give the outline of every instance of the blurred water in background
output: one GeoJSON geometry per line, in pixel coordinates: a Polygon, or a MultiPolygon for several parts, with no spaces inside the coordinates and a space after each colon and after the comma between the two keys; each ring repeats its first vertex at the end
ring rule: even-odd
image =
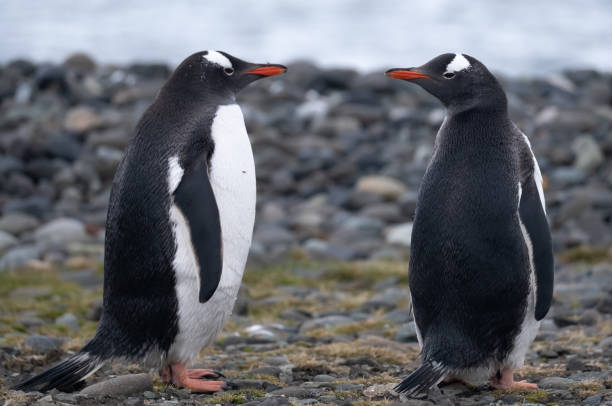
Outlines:
{"type": "Polygon", "coordinates": [[[288,62],[297,59],[308,59],[324,66],[344,66],[367,70],[421,64],[439,53],[461,51],[477,57],[494,70],[511,75],[543,74],[569,67],[575,68],[590,67],[608,71],[612,70],[612,1],[602,0],[572,1],[544,0],[521,0],[504,2],[483,0],[460,2],[449,0],[412,1],[316,0],[296,2],[239,0],[235,1],[95,0],[86,1],[54,0],[3,0],[0,4],[0,63],[19,57],[42,61],[59,62],[74,51],[84,51],[100,62],[164,61],[175,65],[192,52],[204,49],[220,49],[253,61],[288,62]]]}

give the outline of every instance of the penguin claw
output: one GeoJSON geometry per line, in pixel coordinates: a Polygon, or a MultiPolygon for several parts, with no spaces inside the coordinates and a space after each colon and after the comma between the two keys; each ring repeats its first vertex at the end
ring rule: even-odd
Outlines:
{"type": "Polygon", "coordinates": [[[221,377],[225,378],[225,376],[219,372],[214,370],[206,369],[188,369],[187,372],[187,377],[192,379],[207,378],[217,378],[221,377]]]}

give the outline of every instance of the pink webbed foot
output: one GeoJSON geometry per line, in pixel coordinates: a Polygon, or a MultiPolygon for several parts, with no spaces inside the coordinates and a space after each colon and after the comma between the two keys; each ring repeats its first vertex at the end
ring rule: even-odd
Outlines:
{"type": "Polygon", "coordinates": [[[492,386],[497,389],[524,389],[533,390],[538,389],[537,384],[529,383],[525,380],[519,381],[514,381],[512,369],[506,368],[501,371],[501,377],[495,376],[491,377],[490,380],[492,386]]]}
{"type": "Polygon", "coordinates": [[[219,377],[220,374],[211,370],[201,369],[187,370],[184,364],[171,364],[171,374],[172,382],[175,386],[189,389],[193,392],[206,393],[211,393],[223,391],[228,385],[222,381],[206,381],[197,378],[208,377],[219,377]]]}

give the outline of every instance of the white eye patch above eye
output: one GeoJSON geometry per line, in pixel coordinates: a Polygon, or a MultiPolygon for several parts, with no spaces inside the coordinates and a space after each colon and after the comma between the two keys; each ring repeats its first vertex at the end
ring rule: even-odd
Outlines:
{"type": "Polygon", "coordinates": [[[228,58],[222,54],[218,52],[213,50],[208,50],[207,53],[202,56],[205,59],[212,63],[214,63],[226,68],[232,69],[233,68],[232,64],[228,58]]]}
{"type": "Polygon", "coordinates": [[[447,65],[446,70],[446,72],[456,72],[467,69],[471,66],[470,62],[461,54],[457,53],[451,62],[447,65]]]}

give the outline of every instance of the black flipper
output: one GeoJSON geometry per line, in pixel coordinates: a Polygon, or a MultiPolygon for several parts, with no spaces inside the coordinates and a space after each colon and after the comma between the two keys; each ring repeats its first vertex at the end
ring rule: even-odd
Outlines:
{"type": "Polygon", "coordinates": [[[399,393],[404,393],[408,395],[414,395],[425,392],[445,378],[448,372],[447,368],[438,363],[425,360],[421,366],[414,371],[393,389],[399,393]]]}
{"type": "Polygon", "coordinates": [[[216,290],[221,277],[222,267],[222,249],[221,228],[218,208],[208,175],[208,171],[205,157],[203,156],[193,162],[189,167],[185,168],[182,179],[174,193],[174,201],[186,219],[191,235],[191,240],[199,267],[200,281],[199,302],[204,303],[210,299],[216,290]]]}
{"type": "Polygon", "coordinates": [[[540,320],[545,317],[551,305],[553,293],[554,265],[551,236],[549,227],[534,177],[530,176],[522,186],[522,191],[519,209],[519,214],[522,222],[531,240],[533,251],[533,260],[535,269],[536,285],[536,303],[535,316],[536,320],[540,320]]]}
{"type": "Polygon", "coordinates": [[[70,392],[81,389],[85,386],[85,378],[96,370],[103,362],[99,357],[93,356],[87,352],[81,351],[66,360],[51,368],[46,370],[30,379],[15,386],[15,390],[31,391],[35,390],[43,392],[56,388],[64,392],[70,392]]]}

